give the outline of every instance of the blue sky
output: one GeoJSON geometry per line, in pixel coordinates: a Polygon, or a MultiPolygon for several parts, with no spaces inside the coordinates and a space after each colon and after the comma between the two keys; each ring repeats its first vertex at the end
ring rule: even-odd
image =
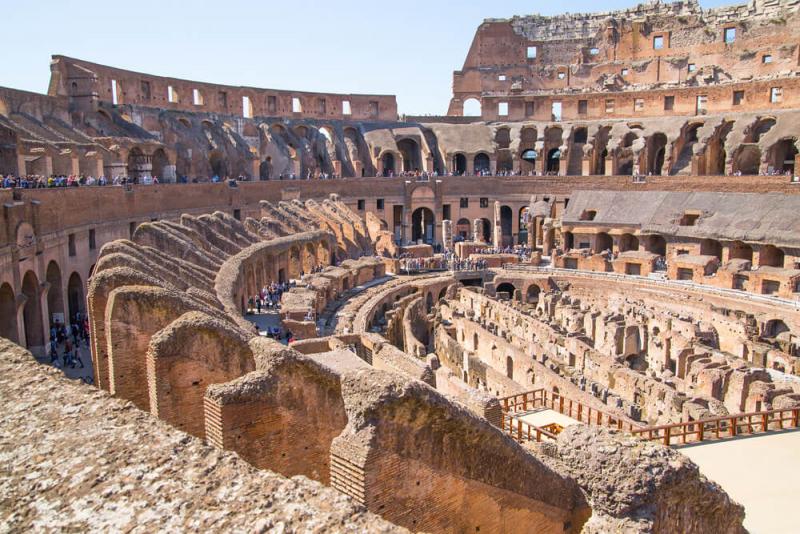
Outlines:
{"type": "MultiPolygon", "coordinates": [[[[0,86],[46,93],[49,76],[49,57],[56,53],[143,72],[225,84],[310,91],[397,94],[400,114],[445,114],[451,93],[452,72],[462,65],[477,26],[485,18],[509,17],[516,14],[602,11],[633,6],[634,0],[543,2],[539,0],[464,0],[456,3],[437,0],[364,1],[360,0],[226,1],[191,0],[187,2],[138,0],[132,2],[106,1],[0,0],[0,11],[4,15],[0,61],[0,86]]],[[[732,3],[724,0],[703,0],[704,8],[732,3]]]]}

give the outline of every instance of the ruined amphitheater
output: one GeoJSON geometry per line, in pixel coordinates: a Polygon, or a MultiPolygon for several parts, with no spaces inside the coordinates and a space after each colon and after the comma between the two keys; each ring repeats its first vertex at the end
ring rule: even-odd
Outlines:
{"type": "Polygon", "coordinates": [[[798,527],[791,511],[800,473],[800,155],[800,1],[754,0],[744,5],[704,10],[694,1],[643,4],[620,12],[487,19],[479,26],[462,68],[453,73],[453,96],[446,116],[399,116],[393,95],[329,94],[218,85],[139,73],[53,55],[47,95],[0,88],[0,175],[9,176],[0,192],[0,394],[4,413],[0,421],[0,531],[151,531],[701,533],[794,532],[798,527]],[[82,382],[65,356],[72,337],[86,356],[82,382]],[[73,177],[78,187],[35,187],[51,177],[73,177]]]}

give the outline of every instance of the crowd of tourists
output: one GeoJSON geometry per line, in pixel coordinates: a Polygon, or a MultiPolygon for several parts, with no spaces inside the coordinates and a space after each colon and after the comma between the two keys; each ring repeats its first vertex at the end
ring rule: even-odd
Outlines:
{"type": "Polygon", "coordinates": [[[74,369],[78,365],[82,368],[86,367],[80,355],[81,344],[85,344],[86,348],[89,349],[89,329],[88,316],[79,312],[71,319],[69,326],[56,320],[50,328],[50,341],[49,350],[50,364],[63,369],[69,367],[74,369]],[[63,352],[59,354],[59,347],[63,347],[63,352]]]}
{"type": "Polygon", "coordinates": [[[120,186],[128,184],[139,184],[150,185],[159,183],[158,177],[144,177],[141,179],[135,179],[123,176],[117,176],[110,180],[103,176],[96,178],[92,176],[78,175],[54,175],[47,177],[36,175],[17,176],[11,175],[2,176],[1,184],[3,188],[35,189],[52,188],[80,187],[85,186],[120,186]]]}

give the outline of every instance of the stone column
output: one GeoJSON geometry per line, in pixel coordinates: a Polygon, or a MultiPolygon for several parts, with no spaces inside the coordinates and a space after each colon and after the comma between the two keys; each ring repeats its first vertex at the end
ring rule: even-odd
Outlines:
{"type": "Polygon", "coordinates": [[[473,219],[473,241],[479,243],[483,243],[483,220],[479,218],[473,219]]]}
{"type": "Polygon", "coordinates": [[[446,219],[442,221],[442,238],[444,249],[452,252],[453,248],[452,221],[446,219]]]}
{"type": "Polygon", "coordinates": [[[553,235],[550,233],[550,229],[551,224],[543,224],[541,228],[542,230],[542,246],[543,250],[542,255],[550,257],[553,245],[552,239],[553,235]]]}
{"type": "Polygon", "coordinates": [[[528,235],[528,241],[527,245],[531,250],[535,249],[536,245],[536,232],[537,228],[536,219],[530,218],[527,223],[528,235]]]}
{"type": "Polygon", "coordinates": [[[500,201],[494,201],[494,211],[493,234],[493,246],[498,249],[502,244],[502,232],[501,217],[500,213],[501,209],[500,201]]]}

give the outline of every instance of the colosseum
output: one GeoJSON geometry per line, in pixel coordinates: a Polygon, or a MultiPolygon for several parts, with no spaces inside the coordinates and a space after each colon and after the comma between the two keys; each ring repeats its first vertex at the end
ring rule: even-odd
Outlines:
{"type": "Polygon", "coordinates": [[[752,0],[746,4],[704,10],[696,1],[654,1],[622,11],[488,19],[479,25],[441,116],[399,116],[395,95],[333,94],[212,84],[130,71],[61,55],[52,55],[47,95],[0,87],[0,266],[0,457],[0,532],[103,531],[201,531],[511,533],[691,533],[798,532],[792,508],[800,483],[800,0],[752,0]]]}

